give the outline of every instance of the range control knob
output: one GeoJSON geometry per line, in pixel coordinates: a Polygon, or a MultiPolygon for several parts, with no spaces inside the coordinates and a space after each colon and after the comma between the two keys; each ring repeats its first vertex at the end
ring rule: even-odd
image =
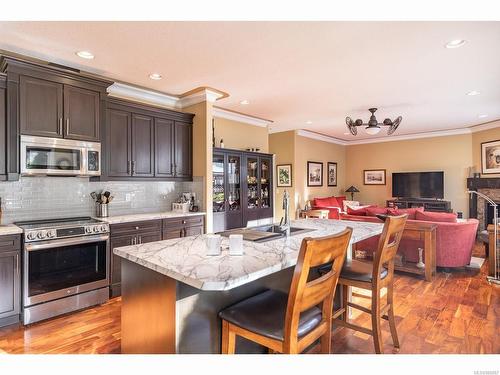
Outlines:
{"type": "Polygon", "coordinates": [[[26,233],[26,238],[29,240],[35,240],[37,237],[37,233],[33,231],[26,233]]]}
{"type": "Polygon", "coordinates": [[[50,238],[55,238],[56,236],[56,231],[54,230],[51,230],[47,231],[47,237],[50,238]]]}
{"type": "Polygon", "coordinates": [[[85,233],[89,234],[92,233],[92,228],[91,226],[87,226],[86,228],[85,226],[85,233]]]}
{"type": "Polygon", "coordinates": [[[42,230],[37,233],[37,237],[40,239],[45,239],[47,235],[47,231],[46,230],[42,230]]]}
{"type": "Polygon", "coordinates": [[[106,232],[107,230],[107,226],[105,225],[101,225],[100,227],[100,231],[102,232],[106,232]]]}
{"type": "Polygon", "coordinates": [[[96,233],[99,233],[100,230],[98,225],[97,225],[93,227],[93,231],[96,233]]]}

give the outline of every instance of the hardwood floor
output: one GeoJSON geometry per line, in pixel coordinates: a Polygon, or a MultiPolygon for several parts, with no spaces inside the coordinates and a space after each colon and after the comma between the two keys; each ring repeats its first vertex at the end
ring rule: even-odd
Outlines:
{"type": "MultiPolygon", "coordinates": [[[[467,270],[448,272],[440,271],[434,281],[430,283],[411,275],[396,274],[394,291],[396,320],[401,347],[400,353],[426,354],[443,353],[500,353],[500,286],[493,286],[486,283],[487,261],[479,272],[467,270]]],[[[117,298],[101,306],[70,314],[24,327],[19,325],[0,328],[0,350],[9,353],[120,353],[120,312],[121,300],[117,298]]],[[[332,353],[374,353],[372,338],[368,335],[343,328],[336,328],[333,334],[332,353]]],[[[388,323],[382,323],[384,350],[387,354],[392,352],[388,323]]],[[[368,314],[363,314],[356,318],[356,323],[369,326],[368,314]]],[[[368,299],[358,296],[354,302],[367,305],[368,299]]],[[[477,246],[475,253],[482,253],[482,247],[477,246]]]]}

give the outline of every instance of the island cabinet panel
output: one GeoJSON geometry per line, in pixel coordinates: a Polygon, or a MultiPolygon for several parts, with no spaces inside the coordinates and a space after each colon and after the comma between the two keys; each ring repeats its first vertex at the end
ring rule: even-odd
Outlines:
{"type": "MultiPolygon", "coordinates": [[[[111,234],[111,238],[110,243],[111,251],[115,248],[120,247],[158,241],[162,239],[162,220],[147,220],[149,221],[134,222],[118,224],[114,224],[110,226],[111,234]]],[[[110,294],[111,297],[115,297],[121,295],[121,258],[113,254],[111,258],[111,268],[110,273],[111,277],[110,294]]]]}
{"type": "Polygon", "coordinates": [[[20,239],[20,235],[12,235],[8,236],[0,236],[0,326],[11,324],[19,321],[20,307],[20,299],[21,293],[20,286],[21,282],[20,265],[21,260],[20,239]]]}
{"type": "Polygon", "coordinates": [[[132,176],[150,177],[154,177],[154,119],[151,117],[142,115],[132,114],[132,161],[131,172],[132,176]]]}
{"type": "Polygon", "coordinates": [[[100,96],[99,92],[68,85],[64,85],[64,138],[88,141],[100,141],[100,96]]]}
{"type": "Polygon", "coordinates": [[[109,170],[102,173],[101,180],[108,178],[112,180],[159,180],[182,181],[192,180],[192,120],[194,115],[163,109],[119,99],[113,98],[108,100],[108,107],[106,139],[104,146],[107,150],[108,158],[122,159],[121,166],[128,162],[130,165],[128,173],[117,173],[112,169],[114,164],[108,161],[109,170]],[[113,138],[122,136],[121,133],[117,133],[113,121],[119,121],[116,112],[127,113],[130,120],[130,145],[131,149],[128,160],[122,152],[116,155],[113,138]]]}
{"type": "Polygon", "coordinates": [[[19,80],[19,112],[20,128],[21,134],[62,138],[63,136],[63,84],[44,79],[40,79],[28,76],[21,76],[19,80]]]}
{"type": "Polygon", "coordinates": [[[172,146],[174,141],[173,139],[174,131],[174,121],[160,118],[155,118],[155,176],[160,177],[174,177],[174,151],[172,146]]]}

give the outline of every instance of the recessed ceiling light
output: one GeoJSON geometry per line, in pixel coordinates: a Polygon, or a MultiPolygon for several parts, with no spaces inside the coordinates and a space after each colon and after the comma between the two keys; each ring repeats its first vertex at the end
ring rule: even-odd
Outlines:
{"type": "Polygon", "coordinates": [[[309,120],[305,122],[307,123],[306,124],[310,125],[310,124],[314,123],[310,120],[309,120]]]}
{"type": "Polygon", "coordinates": [[[480,92],[475,90],[471,91],[466,94],[469,96],[475,96],[480,94],[480,92]]]}
{"type": "Polygon", "coordinates": [[[158,73],[153,73],[149,75],[149,78],[153,80],[160,80],[162,79],[162,75],[158,73]]]}
{"type": "Polygon", "coordinates": [[[249,100],[245,100],[247,99],[240,101],[241,106],[242,105],[246,105],[250,104],[249,100]]]}
{"type": "Polygon", "coordinates": [[[449,49],[458,48],[462,46],[466,43],[466,41],[461,39],[454,39],[456,40],[452,40],[447,43],[446,43],[445,47],[449,49]]]}
{"type": "Polygon", "coordinates": [[[489,116],[486,114],[481,114],[477,117],[481,118],[485,118],[489,116]]]}
{"type": "Polygon", "coordinates": [[[94,59],[94,55],[91,52],[87,51],[77,51],[76,54],[78,56],[85,59],[94,59]]]}

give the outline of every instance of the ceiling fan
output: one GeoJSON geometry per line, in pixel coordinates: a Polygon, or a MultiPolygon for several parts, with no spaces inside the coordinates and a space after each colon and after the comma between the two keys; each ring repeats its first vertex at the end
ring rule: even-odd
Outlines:
{"type": "Polygon", "coordinates": [[[352,135],[357,135],[357,127],[361,126],[365,126],[365,132],[370,135],[375,135],[379,133],[381,129],[381,126],[389,126],[387,134],[390,135],[394,133],[400,124],[402,120],[402,116],[399,116],[393,121],[388,118],[385,119],[382,123],[378,123],[374,113],[377,111],[377,108],[370,108],[369,110],[371,113],[370,119],[367,123],[363,123],[362,119],[356,119],[354,122],[350,117],[346,117],[346,123],[348,128],[352,135]]]}

